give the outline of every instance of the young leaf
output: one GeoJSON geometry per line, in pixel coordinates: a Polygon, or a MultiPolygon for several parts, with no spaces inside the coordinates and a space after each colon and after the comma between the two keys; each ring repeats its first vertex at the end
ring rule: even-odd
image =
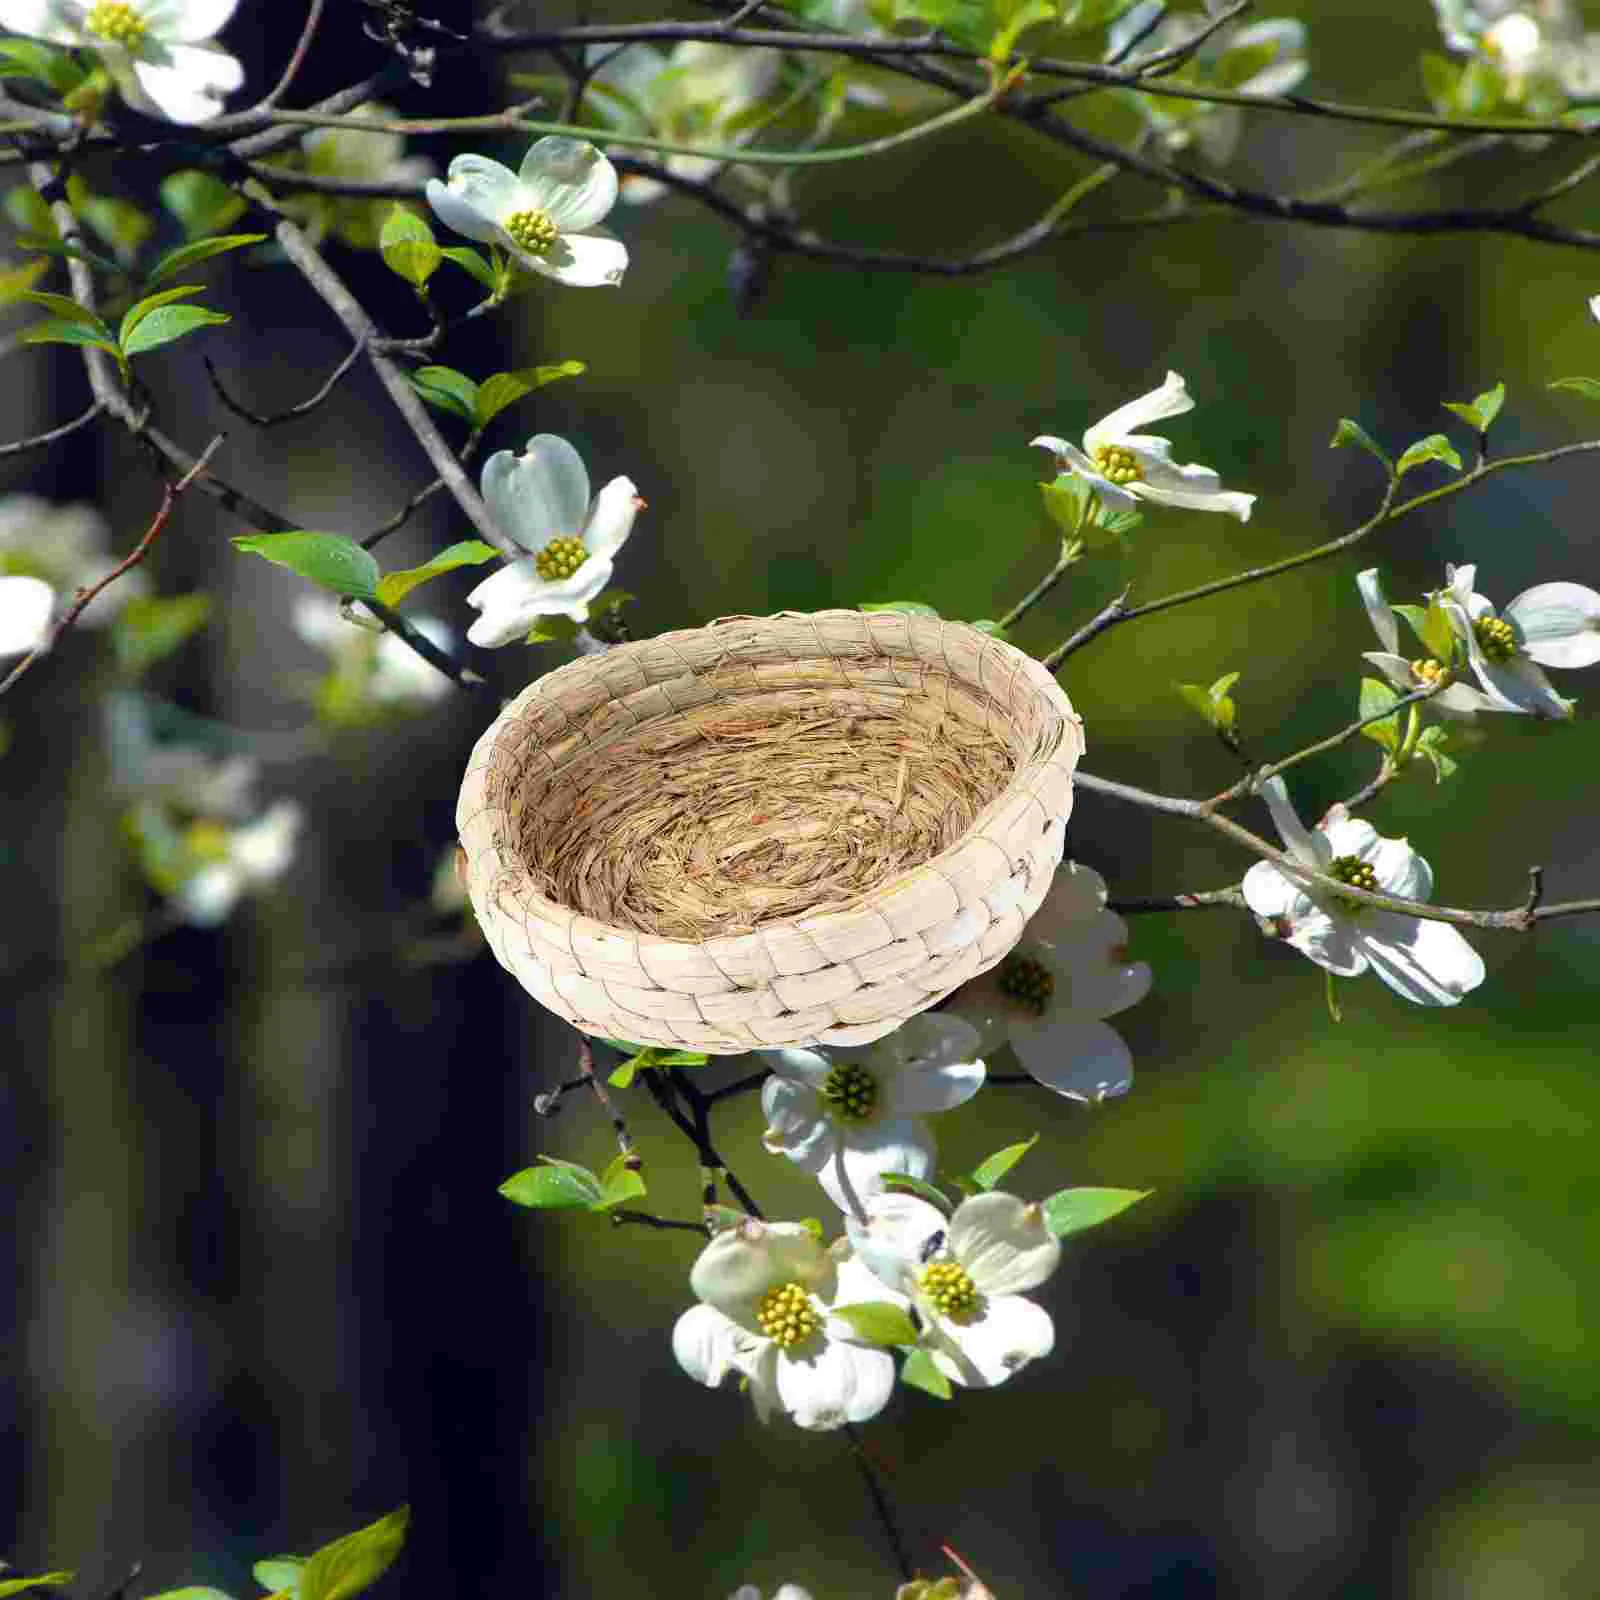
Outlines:
{"type": "Polygon", "coordinates": [[[552,615],[540,618],[526,636],[524,643],[533,644],[552,643],[569,644],[577,637],[578,624],[565,615],[552,615]]]}
{"type": "Polygon", "coordinates": [[[1009,640],[1009,632],[996,621],[988,619],[974,621],[968,625],[978,630],[1003,641],[1009,640]]]}
{"type": "Polygon", "coordinates": [[[227,1592],[208,1586],[186,1586],[176,1589],[162,1591],[147,1597],[146,1600],[233,1600],[227,1592]]]}
{"type": "Polygon", "coordinates": [[[474,419],[479,427],[485,426],[501,411],[528,393],[560,379],[580,375],[586,370],[585,363],[573,360],[559,363],[497,373],[485,379],[479,387],[475,405],[474,419]]]}
{"type": "Polygon", "coordinates": [[[49,268],[49,262],[44,259],[37,259],[0,271],[0,306],[6,306],[17,302],[49,268]]]}
{"type": "Polygon", "coordinates": [[[1551,389],[1574,391],[1587,399],[1600,400],[1600,380],[1584,377],[1571,377],[1553,381],[1547,385],[1551,389]]]}
{"type": "Polygon", "coordinates": [[[1435,723],[1422,731],[1414,748],[1415,755],[1428,760],[1433,767],[1436,784],[1441,783],[1457,771],[1459,764],[1445,749],[1449,736],[1448,729],[1435,723]]]}
{"type": "Polygon", "coordinates": [[[1046,1225],[1059,1238],[1099,1225],[1124,1211],[1153,1192],[1115,1188],[1084,1187],[1059,1191],[1044,1202],[1043,1208],[1046,1225]]]}
{"type": "Polygon", "coordinates": [[[882,1186],[887,1190],[912,1194],[928,1202],[948,1216],[954,1209],[952,1202],[942,1191],[930,1183],[907,1174],[890,1171],[882,1175],[882,1186]]]}
{"type": "Polygon", "coordinates": [[[410,1509],[403,1506],[376,1522],[320,1548],[307,1560],[299,1575],[299,1600],[348,1600],[373,1585],[392,1564],[403,1549],[410,1509]]]}
{"type": "Polygon", "coordinates": [[[237,536],[232,541],[237,548],[284,566],[336,594],[365,599],[376,599],[380,570],[376,559],[348,536],[305,531],[237,536]]]}
{"type": "Polygon", "coordinates": [[[420,290],[443,261],[443,252],[435,241],[428,225],[420,216],[397,203],[383,225],[379,238],[379,251],[388,268],[420,290]]]}
{"type": "Polygon", "coordinates": [[[939,618],[939,613],[932,607],[922,602],[910,601],[894,601],[879,603],[861,603],[857,609],[866,612],[891,612],[935,618],[939,618]]]}
{"type": "Polygon", "coordinates": [[[38,1586],[48,1586],[52,1587],[72,1583],[76,1573],[69,1571],[58,1571],[40,1575],[13,1579],[0,1579],[0,1600],[38,1586]]]}
{"type": "Polygon", "coordinates": [[[195,240],[176,247],[160,256],[146,275],[145,284],[152,286],[192,266],[221,254],[263,242],[269,236],[257,233],[246,233],[214,236],[195,240]]]}
{"type": "Polygon", "coordinates": [[[590,1209],[603,1199],[603,1187],[593,1172],[577,1164],[541,1157],[542,1165],[526,1169],[514,1175],[499,1186],[498,1193],[517,1204],[534,1209],[590,1209]]]}
{"type": "Polygon", "coordinates": [[[305,1558],[280,1556],[255,1563],[252,1569],[252,1576],[267,1590],[277,1592],[297,1589],[300,1574],[306,1564],[305,1558]]]}
{"type": "Polygon", "coordinates": [[[120,322],[117,335],[118,343],[126,347],[129,336],[147,316],[162,306],[185,299],[202,291],[202,285],[185,285],[152,294],[137,301],[128,308],[120,322]]]}
{"type": "Polygon", "coordinates": [[[470,377],[454,369],[443,366],[423,366],[410,376],[410,381],[424,401],[440,410],[456,416],[469,423],[474,423],[479,387],[470,377]]]}
{"type": "Polygon", "coordinates": [[[196,170],[183,170],[171,174],[160,183],[159,190],[162,203],[191,238],[215,233],[228,226],[248,210],[248,203],[212,174],[196,170]]]}
{"type": "Polygon", "coordinates": [[[1393,475],[1395,471],[1395,464],[1385,451],[1352,419],[1340,418],[1334,435],[1330,442],[1330,448],[1338,448],[1350,444],[1354,444],[1365,450],[1383,465],[1386,471],[1393,475]]]}
{"type": "Polygon", "coordinates": [[[0,41],[0,78],[31,78],[47,86],[58,96],[68,94],[82,83],[86,75],[84,69],[68,54],[31,39],[7,37],[0,41]]]}
{"type": "Polygon", "coordinates": [[[1039,1140],[1040,1135],[1036,1133],[1026,1141],[1005,1147],[982,1162],[970,1175],[972,1182],[979,1190],[992,1190],[1039,1140]]]}
{"type": "Polygon", "coordinates": [[[1505,400],[1505,387],[1503,382],[1496,384],[1493,389],[1478,395],[1469,403],[1444,402],[1445,407],[1467,422],[1480,434],[1484,434],[1499,414],[1505,400]]]}
{"type": "Polygon", "coordinates": [[[1083,536],[1089,523],[1093,491],[1085,481],[1073,474],[1061,474],[1053,482],[1040,484],[1041,495],[1047,512],[1066,538],[1078,538],[1083,536]]]}
{"type": "Polygon", "coordinates": [[[466,246],[452,246],[441,248],[441,255],[467,272],[492,293],[498,284],[493,266],[478,251],[466,246]]]}
{"type": "Polygon", "coordinates": [[[832,1307],[832,1314],[842,1319],[861,1337],[880,1347],[914,1346],[918,1339],[918,1331],[905,1311],[889,1302],[868,1302],[832,1307]]]}
{"type": "MultiPolygon", "coordinates": [[[[1388,683],[1364,677],[1360,685],[1359,716],[1365,718],[1387,710],[1399,697],[1388,683]]],[[[1400,741],[1398,716],[1379,721],[1368,723],[1360,730],[1362,734],[1389,752],[1395,751],[1400,741]]]]}
{"type": "Polygon", "coordinates": [[[1460,471],[1462,464],[1459,454],[1444,435],[1434,434],[1419,440],[1404,451],[1395,467],[1395,474],[1398,478],[1421,464],[1431,461],[1441,461],[1460,471]]]}
{"type": "Polygon", "coordinates": [[[59,343],[100,348],[122,361],[122,352],[108,334],[101,336],[91,327],[79,322],[68,322],[56,319],[48,319],[21,331],[17,336],[19,344],[59,343]]]}
{"type": "Polygon", "coordinates": [[[620,1153],[608,1164],[601,1178],[601,1197],[590,1209],[603,1211],[646,1195],[647,1189],[642,1175],[636,1166],[630,1166],[628,1157],[620,1153]]]}
{"type": "Polygon", "coordinates": [[[212,604],[211,598],[202,592],[175,596],[136,596],[126,602],[111,628],[111,637],[118,668],[126,676],[135,676],[173,653],[208,621],[212,604]]]}
{"type": "Polygon", "coordinates": [[[81,305],[70,297],[45,291],[29,290],[23,292],[20,298],[49,310],[65,322],[82,324],[106,339],[112,338],[109,326],[92,310],[81,305]]]}
{"type": "Polygon", "coordinates": [[[900,1382],[946,1401],[952,1397],[953,1390],[949,1379],[940,1371],[927,1350],[915,1347],[908,1354],[900,1369],[900,1382]]]}
{"type": "Polygon", "coordinates": [[[385,605],[393,607],[416,587],[445,572],[464,566],[476,566],[497,558],[500,553],[484,541],[473,539],[452,544],[421,566],[385,574],[377,583],[377,598],[385,605]]]}
{"type": "Polygon", "coordinates": [[[149,312],[122,343],[123,354],[130,357],[144,353],[174,341],[203,327],[224,324],[231,320],[229,315],[192,305],[167,305],[149,312]]]}

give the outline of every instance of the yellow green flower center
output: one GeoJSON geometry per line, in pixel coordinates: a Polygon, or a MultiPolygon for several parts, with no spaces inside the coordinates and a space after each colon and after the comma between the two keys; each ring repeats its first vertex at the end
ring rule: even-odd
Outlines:
{"type": "Polygon", "coordinates": [[[1003,962],[998,980],[1001,991],[1027,1005],[1038,1014],[1043,1014],[1054,994],[1056,981],[1050,971],[1036,957],[1012,955],[1003,962]]]}
{"type": "Polygon", "coordinates": [[[830,1070],[818,1093],[828,1106],[832,1116],[842,1121],[861,1121],[868,1117],[876,1107],[878,1096],[878,1085],[871,1073],[857,1064],[836,1065],[830,1070]]]}
{"type": "Polygon", "coordinates": [[[1411,660],[1410,667],[1412,675],[1420,685],[1435,687],[1443,685],[1451,676],[1449,669],[1433,658],[1411,660]]]}
{"type": "Polygon", "coordinates": [[[535,555],[535,567],[539,578],[552,582],[569,578],[581,568],[588,554],[580,539],[567,537],[558,537],[553,539],[535,555]]]}
{"type": "Polygon", "coordinates": [[[921,1292],[941,1315],[959,1320],[970,1317],[978,1310],[981,1297],[966,1269],[955,1261],[936,1261],[924,1267],[920,1279],[921,1292]]]}
{"type": "Polygon", "coordinates": [[[1499,618],[1483,617],[1474,622],[1474,635],[1484,655],[1493,662],[1506,662],[1518,654],[1517,634],[1511,624],[1499,618]]]}
{"type": "Polygon", "coordinates": [[[198,819],[191,824],[185,833],[184,841],[189,851],[195,859],[208,863],[224,862],[229,856],[229,837],[227,828],[221,823],[210,819],[198,819]]]}
{"type": "Polygon", "coordinates": [[[1106,445],[1095,449],[1094,456],[1096,465],[1104,477],[1114,484],[1121,485],[1141,481],[1143,474],[1134,452],[1122,446],[1106,445]]]}
{"type": "Polygon", "coordinates": [[[789,1282],[770,1289],[761,1297],[756,1309],[756,1320],[763,1333],[783,1349],[794,1348],[814,1336],[821,1326],[821,1319],[805,1289],[797,1282],[789,1282]]]}
{"type": "Polygon", "coordinates": [[[88,13],[85,23],[86,32],[132,51],[138,48],[146,36],[147,26],[136,7],[125,0],[97,0],[88,13]]]}
{"type": "Polygon", "coordinates": [[[1373,868],[1359,857],[1352,855],[1345,855],[1334,859],[1326,869],[1328,874],[1341,882],[1365,891],[1380,892],[1380,886],[1373,868]]]}
{"type": "Polygon", "coordinates": [[[506,232],[519,248],[528,254],[538,256],[546,254],[556,241],[560,232],[549,214],[539,208],[529,208],[506,217],[502,225],[506,232]]]}

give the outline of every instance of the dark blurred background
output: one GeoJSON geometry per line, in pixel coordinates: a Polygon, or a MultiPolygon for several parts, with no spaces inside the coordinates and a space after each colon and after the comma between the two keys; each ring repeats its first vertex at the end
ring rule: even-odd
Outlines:
{"type": "MultiPolygon", "coordinates": [[[[288,881],[215,932],[179,928],[99,971],[75,956],[146,904],[120,842],[97,732],[105,648],[80,633],[7,699],[0,959],[9,1044],[0,1078],[0,1166],[12,1215],[0,1271],[18,1290],[0,1328],[0,1554],[24,1571],[73,1565],[94,1596],[142,1559],[147,1589],[203,1582],[246,1595],[252,1560],[310,1548],[409,1500],[414,1530],[392,1592],[725,1595],[741,1581],[886,1597],[893,1575],[841,1437],[759,1429],[744,1398],[693,1386],[669,1356],[694,1239],[515,1210],[495,1186],[541,1151],[602,1166],[615,1146],[591,1105],[540,1121],[532,1097],[574,1069],[574,1042],[487,958],[418,968],[401,958],[451,827],[460,771],[495,702],[459,697],[304,758],[298,677],[317,665],[287,621],[299,580],[230,548],[239,526],[191,494],[149,564],[162,592],[212,588],[218,616],[151,685],[186,708],[266,736],[267,792],[301,799],[310,825],[288,881]]],[[[940,1126],[950,1170],[1041,1129],[1017,1186],[1037,1195],[1069,1182],[1154,1188],[1145,1204],[1073,1246],[1043,1298],[1058,1319],[1058,1352],[1000,1391],[940,1403],[904,1390],[868,1434],[925,1557],[950,1542],[1004,1595],[1551,1600],[1600,1592],[1595,1127],[1599,1115],[1594,920],[1480,941],[1491,976],[1456,1012],[1411,1009],[1371,979],[1346,986],[1336,1027],[1317,970],[1227,911],[1138,918],[1133,945],[1157,972],[1152,998],[1118,1020],[1139,1064],[1132,1095],[1092,1113],[1029,1090],[993,1090],[940,1126]]],[[[1395,446],[1453,423],[1438,405],[1507,382],[1501,452],[1592,434],[1594,407],[1545,383],[1600,368],[1600,332],[1584,311],[1600,267],[1579,253],[1479,237],[1404,239],[1226,221],[1079,239],[984,279],[944,282],[783,262],[762,303],[741,319],[725,284],[731,237],[685,199],[616,214],[634,261],[620,291],[540,290],[466,331],[445,358],[470,373],[578,357],[590,370],[503,414],[489,447],[556,430],[578,442],[598,481],[627,472],[650,503],[618,566],[639,635],[737,613],[914,597],[955,616],[999,615],[1053,560],[1034,434],[1069,434],[1178,369],[1200,403],[1170,427],[1180,454],[1261,495],[1254,520],[1156,514],[1128,552],[1087,562],[1023,623],[1018,642],[1042,654],[1123,584],[1148,597],[1308,547],[1366,515],[1379,487],[1366,458],[1325,448],[1341,414],[1395,446]]],[[[1370,635],[1352,580],[1374,562],[1407,600],[1468,559],[1498,603],[1540,580],[1599,582],[1591,457],[1493,481],[1336,562],[1109,634],[1074,658],[1063,681],[1086,718],[1092,771],[1182,794],[1214,793],[1235,771],[1171,687],[1237,670],[1243,731],[1265,760],[1347,720],[1370,635]]],[[[204,387],[202,347],[246,402],[270,410],[300,399],[344,352],[333,320],[285,265],[210,273],[231,326],[145,362],[166,425],[194,446],[227,427],[216,470],[309,527],[362,532],[427,479],[422,455],[362,370],[314,420],[262,433],[225,416],[204,387]]],[[[1600,743],[1583,709],[1571,728],[1500,718],[1452,783],[1398,783],[1368,813],[1428,856],[1449,902],[1511,905],[1538,860],[1555,898],[1600,893],[1594,798],[1600,743]]],[[[884,245],[963,252],[1025,225],[1082,170],[1017,129],[990,127],[799,181],[796,193],[819,232],[884,245]]],[[[1437,38],[1429,5],[1282,6],[1311,23],[1311,91],[1418,105],[1416,52],[1437,38]]],[[[1221,886],[1248,864],[1206,833],[1082,796],[1068,845],[1126,896],[1221,886]]],[[[124,549],[150,520],[159,488],[135,450],[108,431],[5,465],[0,487],[101,502],[124,549]]],[[[1233,168],[1247,181],[1301,191],[1348,171],[1378,135],[1256,118],[1233,168]]],[[[12,353],[6,438],[79,410],[85,382],[71,352],[12,353]]],[[[816,1188],[758,1148],[759,1108],[731,1106],[720,1143],[770,1214],[819,1215],[816,1188]]],[[[658,1210],[693,1216],[697,1177],[681,1143],[643,1098],[626,1100],[658,1210]]],[[[1508,148],[1392,203],[1495,199],[1559,154],[1508,148]]],[[[378,59],[353,7],[336,8],[297,94],[325,93],[378,59]]],[[[287,55],[301,8],[252,4],[226,35],[261,86],[287,55]]],[[[1365,742],[1305,767],[1295,793],[1307,818],[1370,775],[1365,742]]],[[[395,332],[418,322],[396,278],[336,245],[330,256],[395,332]]],[[[498,91],[454,61],[400,109],[474,113],[498,91]]],[[[437,499],[383,553],[399,567],[470,533],[437,499]]],[[[473,659],[508,694],[563,654],[518,646],[473,659]]],[[[464,628],[470,574],[454,574],[420,604],[464,628]]],[[[414,141],[442,166],[459,144],[414,141]]]]}

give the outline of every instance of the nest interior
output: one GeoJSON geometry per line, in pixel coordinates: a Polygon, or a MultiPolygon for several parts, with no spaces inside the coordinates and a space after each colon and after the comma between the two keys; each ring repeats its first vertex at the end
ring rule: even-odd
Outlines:
{"type": "Polygon", "coordinates": [[[615,701],[544,748],[543,774],[527,774],[518,794],[516,850],[540,893],[603,924],[684,941],[748,932],[774,920],[838,909],[954,845],[1004,789],[1031,748],[1035,731],[979,688],[918,660],[881,656],[870,662],[776,662],[759,671],[714,668],[696,675],[697,703],[617,725],[615,701]]]}

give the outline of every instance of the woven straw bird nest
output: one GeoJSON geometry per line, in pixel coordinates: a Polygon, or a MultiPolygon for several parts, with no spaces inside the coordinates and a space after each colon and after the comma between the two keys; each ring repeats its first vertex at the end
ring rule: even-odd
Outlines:
{"type": "Polygon", "coordinates": [[[496,957],[538,1001],[587,1033],[719,1053],[810,1043],[861,1044],[884,1035],[1008,953],[1045,894],[1061,856],[1083,734],[1066,696],[1041,664],[980,630],[926,616],[842,611],[725,619],[583,657],[537,680],[503,710],[474,748],[456,809],[471,902],[496,957]]]}

